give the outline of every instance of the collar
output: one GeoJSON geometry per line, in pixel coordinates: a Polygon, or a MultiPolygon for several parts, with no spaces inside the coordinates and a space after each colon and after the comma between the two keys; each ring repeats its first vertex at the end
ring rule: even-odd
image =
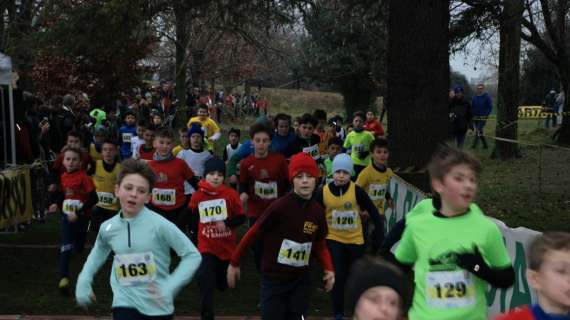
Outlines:
{"type": "Polygon", "coordinates": [[[538,304],[536,304],[531,307],[531,310],[533,314],[537,320],[566,320],[570,319],[570,313],[565,314],[567,315],[555,314],[549,314],[544,311],[538,304]]]}
{"type": "Polygon", "coordinates": [[[153,155],[153,160],[158,161],[164,162],[169,161],[175,158],[174,157],[171,152],[169,154],[165,156],[161,156],[158,152],[155,152],[153,155]]]}
{"type": "Polygon", "coordinates": [[[387,171],[387,166],[384,165],[383,167],[379,167],[375,164],[373,163],[375,162],[372,162],[373,168],[379,172],[384,173],[387,171]]]}

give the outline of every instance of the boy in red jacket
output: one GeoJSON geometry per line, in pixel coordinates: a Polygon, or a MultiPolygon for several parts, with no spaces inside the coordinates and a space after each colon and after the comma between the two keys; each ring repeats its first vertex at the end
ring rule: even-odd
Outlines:
{"type": "Polygon", "coordinates": [[[72,253],[75,252],[80,253],[84,248],[88,226],[90,212],[92,207],[97,204],[98,198],[93,181],[82,168],[82,162],[81,160],[82,152],[80,148],[67,146],[62,150],[62,165],[66,171],[60,176],[60,188],[55,194],[55,203],[51,204],[49,208],[49,212],[55,212],[59,210],[63,213],[61,220],[60,274],[60,279],[58,287],[62,294],[68,295],[70,286],[69,275],[69,266],[72,253]]]}
{"type": "Polygon", "coordinates": [[[261,265],[261,283],[260,300],[263,319],[277,320],[282,319],[303,319],[307,313],[311,288],[311,270],[317,257],[324,270],[323,279],[326,291],[331,291],[335,277],[330,254],[327,248],[325,240],[328,231],[324,208],[313,197],[319,171],[315,161],[306,153],[300,153],[291,158],[289,174],[294,190],[271,204],[244,237],[233,254],[227,271],[228,287],[233,288],[240,276],[239,262],[245,250],[258,239],[264,244],[261,265]]]}
{"type": "Polygon", "coordinates": [[[205,164],[204,174],[205,178],[198,183],[199,188],[192,196],[189,206],[193,215],[199,216],[198,235],[198,248],[202,256],[202,263],[198,272],[198,284],[200,289],[201,309],[201,319],[214,319],[214,305],[213,294],[215,288],[223,292],[227,287],[227,277],[226,273],[231,256],[235,250],[237,241],[235,229],[245,222],[246,218],[243,212],[240,199],[236,191],[224,185],[225,163],[217,158],[211,158],[205,164]]]}
{"type": "Polygon", "coordinates": [[[529,285],[536,291],[538,298],[538,304],[521,308],[499,317],[495,320],[559,320],[570,319],[570,234],[565,232],[547,232],[536,237],[530,245],[528,250],[529,266],[526,273],[529,285]]]}

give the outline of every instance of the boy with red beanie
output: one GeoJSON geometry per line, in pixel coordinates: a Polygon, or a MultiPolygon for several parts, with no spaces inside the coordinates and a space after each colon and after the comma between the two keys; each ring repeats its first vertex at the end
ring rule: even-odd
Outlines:
{"type": "Polygon", "coordinates": [[[214,319],[214,301],[213,297],[214,289],[224,291],[227,287],[227,277],[226,273],[230,259],[236,247],[237,240],[235,230],[238,226],[244,223],[246,219],[242,209],[241,202],[236,191],[224,185],[225,163],[221,159],[211,158],[205,162],[204,171],[204,178],[198,184],[198,190],[193,193],[189,206],[193,216],[199,216],[198,235],[198,248],[202,256],[202,263],[198,272],[198,282],[200,291],[201,309],[201,319],[214,319]]]}
{"type": "Polygon", "coordinates": [[[316,256],[324,270],[325,291],[331,291],[335,278],[331,258],[325,241],[328,230],[323,207],[312,197],[319,172],[315,161],[308,154],[300,153],[292,156],[289,168],[289,177],[293,185],[293,191],[272,203],[243,238],[231,258],[227,273],[228,285],[233,288],[240,276],[239,261],[246,249],[258,239],[264,244],[261,265],[261,281],[260,300],[263,319],[301,319],[307,315],[311,284],[311,270],[316,256]]]}

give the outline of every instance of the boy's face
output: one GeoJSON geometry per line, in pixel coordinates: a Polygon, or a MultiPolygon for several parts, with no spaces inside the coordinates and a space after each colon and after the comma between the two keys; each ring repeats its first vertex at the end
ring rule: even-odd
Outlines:
{"type": "Polygon", "coordinates": [[[358,128],[358,129],[363,127],[364,121],[365,120],[358,116],[353,118],[353,124],[354,128],[358,128]]]}
{"type": "Polygon", "coordinates": [[[351,178],[351,177],[350,173],[343,170],[338,170],[333,173],[333,178],[335,185],[339,186],[344,185],[345,185],[350,182],[351,178]]]}
{"type": "Polygon", "coordinates": [[[154,117],[153,115],[153,123],[155,126],[159,126],[161,124],[162,120],[160,116],[155,115],[154,117]]]}
{"type": "Polygon", "coordinates": [[[65,168],[67,172],[71,172],[75,171],[79,169],[81,164],[80,157],[80,155],[73,151],[66,151],[64,154],[63,161],[63,165],[65,168]]]}
{"type": "Polygon", "coordinates": [[[66,145],[70,147],[79,148],[81,147],[81,143],[79,137],[72,136],[68,136],[66,145]]]}
{"type": "Polygon", "coordinates": [[[146,129],[145,127],[141,126],[137,126],[137,136],[139,137],[143,137],[144,133],[146,129]]]}
{"type": "Polygon", "coordinates": [[[213,172],[208,173],[205,178],[206,180],[211,186],[216,188],[222,184],[224,180],[224,174],[221,172],[217,171],[213,171],[213,172]]]}
{"type": "Polygon", "coordinates": [[[465,164],[463,164],[452,167],[450,171],[443,176],[443,181],[436,179],[432,179],[432,185],[435,191],[441,196],[442,202],[446,204],[451,209],[458,212],[462,212],[466,211],[474,200],[477,189],[477,179],[473,170],[465,164]]]}
{"type": "Polygon", "coordinates": [[[205,120],[208,116],[208,110],[204,108],[199,108],[197,111],[197,115],[201,120],[205,120]]]}
{"type": "Polygon", "coordinates": [[[299,125],[299,135],[303,138],[309,138],[311,137],[313,133],[315,128],[314,127],[311,123],[304,123],[299,125]]]}
{"type": "Polygon", "coordinates": [[[148,181],[142,176],[138,174],[130,174],[125,176],[119,185],[115,185],[115,194],[119,200],[122,210],[128,215],[132,216],[138,213],[151,198],[151,195],[149,191],[150,187],[148,181]]]}
{"type": "Polygon", "coordinates": [[[136,120],[135,116],[133,115],[127,115],[125,118],[125,123],[130,126],[134,124],[136,120]]]}
{"type": "Polygon", "coordinates": [[[203,144],[203,136],[197,133],[193,133],[190,137],[190,142],[191,148],[196,149],[201,149],[203,144]]]}
{"type": "Polygon", "coordinates": [[[293,184],[294,192],[300,196],[307,199],[311,197],[316,185],[316,178],[309,174],[304,172],[301,172],[293,178],[293,184]]]}
{"type": "Polygon", "coordinates": [[[380,148],[376,147],[372,153],[373,160],[376,165],[386,165],[387,161],[389,157],[389,153],[388,149],[384,148],[380,148]]]}
{"type": "Polygon", "coordinates": [[[257,132],[253,137],[252,142],[254,146],[255,153],[259,155],[264,155],[268,153],[269,146],[271,142],[270,136],[265,132],[257,132]]]}
{"type": "Polygon", "coordinates": [[[354,311],[355,319],[395,320],[399,319],[400,313],[400,298],[396,291],[391,288],[383,286],[378,286],[366,290],[360,297],[354,311]]]}
{"type": "Polygon", "coordinates": [[[327,151],[328,151],[329,159],[332,161],[341,151],[341,146],[340,146],[336,144],[331,144],[330,146],[329,144],[327,151]]]}
{"type": "Polygon", "coordinates": [[[538,295],[541,306],[548,305],[552,308],[557,308],[563,315],[570,311],[570,250],[549,250],[544,253],[542,265],[538,271],[527,269],[527,277],[531,286],[535,289],[538,295]]]}
{"type": "Polygon", "coordinates": [[[239,136],[235,133],[230,133],[229,135],[229,139],[228,139],[230,144],[233,145],[237,145],[239,141],[239,136]]]}
{"type": "Polygon", "coordinates": [[[189,140],[190,140],[188,136],[186,129],[184,132],[179,132],[179,139],[182,146],[188,146],[189,144],[189,140]]]}
{"type": "Polygon", "coordinates": [[[164,157],[171,153],[172,149],[172,139],[171,139],[167,137],[155,137],[153,146],[158,153],[160,155],[164,157]]]}
{"type": "Polygon", "coordinates": [[[277,127],[277,133],[281,136],[287,136],[289,133],[290,128],[290,124],[288,120],[278,120],[277,127]]]}
{"type": "Polygon", "coordinates": [[[143,137],[146,146],[149,147],[153,145],[154,137],[154,131],[152,130],[146,129],[144,132],[143,137]]]}
{"type": "Polygon", "coordinates": [[[116,154],[116,146],[110,143],[104,143],[102,146],[101,152],[103,160],[107,163],[111,163],[114,161],[116,154]]]}
{"type": "Polygon", "coordinates": [[[369,110],[366,114],[367,121],[370,121],[374,119],[374,113],[370,111],[369,110]]]}

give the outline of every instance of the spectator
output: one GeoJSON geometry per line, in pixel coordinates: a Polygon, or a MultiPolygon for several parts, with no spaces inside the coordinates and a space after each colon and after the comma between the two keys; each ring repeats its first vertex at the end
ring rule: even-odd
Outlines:
{"type": "Polygon", "coordinates": [[[550,123],[552,123],[552,127],[555,127],[556,123],[555,109],[556,99],[557,95],[555,89],[551,89],[545,98],[543,108],[544,112],[548,114],[547,115],[545,123],[545,128],[549,128],[550,123]]]}
{"type": "Polygon", "coordinates": [[[484,84],[478,84],[476,88],[476,95],[472,99],[472,109],[474,118],[473,122],[476,135],[472,147],[474,149],[476,148],[480,139],[484,149],[488,148],[485,138],[483,135],[483,129],[486,123],[488,117],[492,110],[492,102],[491,98],[488,93],[484,92],[485,88],[484,84]]]}
{"type": "Polygon", "coordinates": [[[472,118],[472,113],[471,106],[464,96],[464,90],[463,86],[459,85],[454,88],[454,97],[450,100],[449,113],[449,131],[452,141],[456,144],[458,148],[462,148],[464,144],[466,133],[471,122],[472,118]]]}

